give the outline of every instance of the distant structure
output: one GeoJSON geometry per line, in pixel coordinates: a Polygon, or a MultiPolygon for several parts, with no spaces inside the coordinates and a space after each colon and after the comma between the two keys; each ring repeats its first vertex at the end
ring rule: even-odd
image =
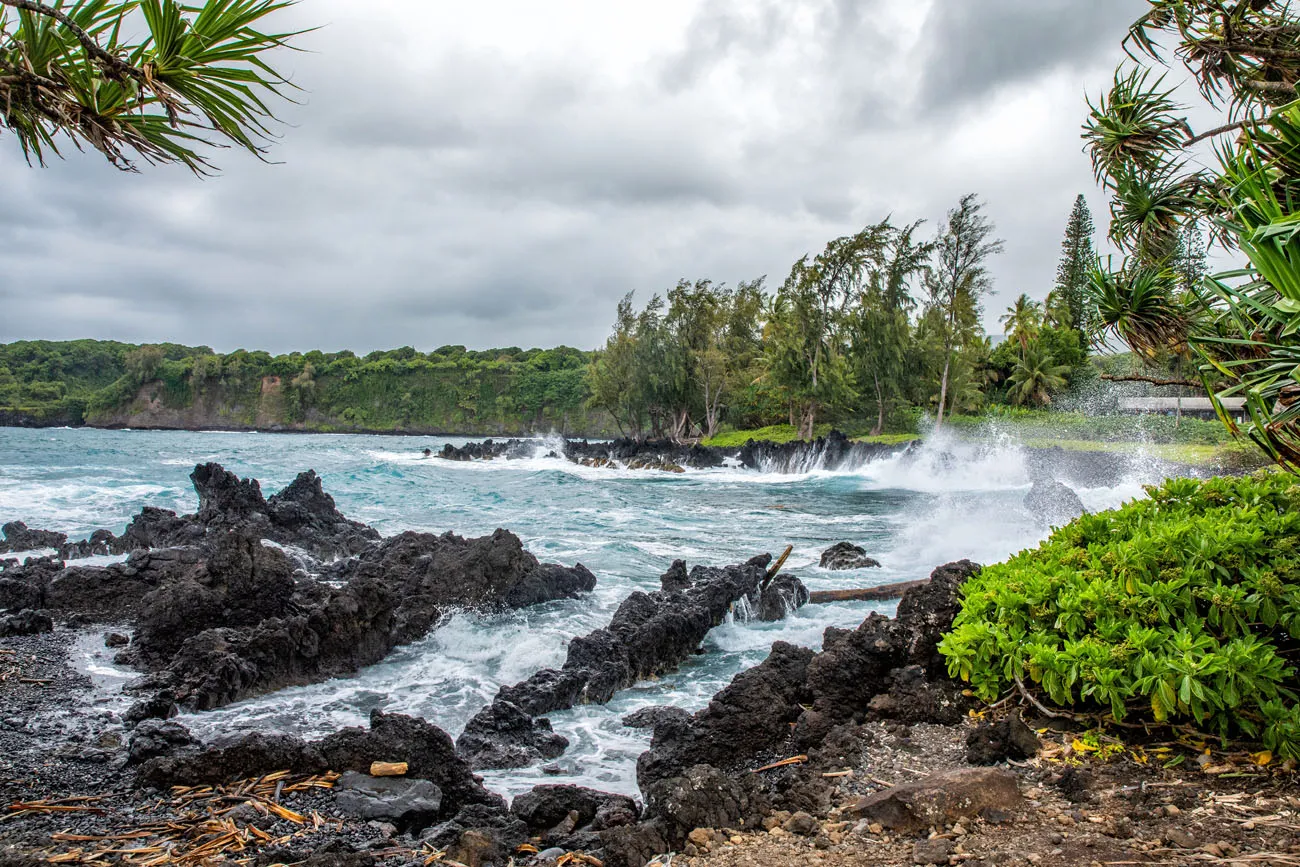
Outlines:
{"type": "MultiPolygon", "coordinates": [[[[1158,414],[1213,419],[1217,417],[1212,401],[1207,397],[1131,397],[1119,399],[1119,412],[1131,414],[1158,414]]],[[[1239,421],[1244,420],[1245,398],[1228,398],[1221,401],[1225,410],[1239,421]]]]}

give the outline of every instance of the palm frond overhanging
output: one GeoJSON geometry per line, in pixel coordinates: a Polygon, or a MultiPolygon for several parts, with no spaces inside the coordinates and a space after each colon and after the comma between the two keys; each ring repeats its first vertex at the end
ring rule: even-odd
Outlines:
{"type": "Polygon", "coordinates": [[[277,33],[260,30],[264,18],[293,4],[295,0],[209,0],[197,6],[169,0],[50,0],[49,5],[21,0],[0,0],[0,129],[14,133],[28,161],[43,165],[48,154],[59,155],[61,137],[79,149],[93,147],[119,168],[133,170],[138,159],[151,163],[181,163],[200,175],[214,168],[201,150],[210,147],[236,147],[262,157],[273,135],[271,102],[286,98],[293,85],[264,60],[268,51],[286,45],[303,31],[277,33]],[[123,38],[123,30],[139,29],[144,35],[133,43],[123,38]]]}

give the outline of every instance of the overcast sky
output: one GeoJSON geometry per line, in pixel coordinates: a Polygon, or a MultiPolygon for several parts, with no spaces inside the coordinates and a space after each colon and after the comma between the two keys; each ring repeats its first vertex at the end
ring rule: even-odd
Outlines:
{"type": "Polygon", "coordinates": [[[237,153],[218,153],[221,176],[203,181],[174,166],[123,175],[91,155],[27,169],[11,136],[0,137],[0,340],[90,337],[272,350],[349,349],[576,345],[593,349],[606,338],[618,298],[633,289],[641,300],[687,276],[733,283],[765,274],[778,286],[794,260],[887,215],[938,222],[964,192],[981,194],[1007,248],[993,265],[998,293],[986,305],[990,325],[1020,291],[1042,299],[1051,288],[1066,218],[1077,193],[1086,193],[1102,234],[1106,208],[1078,139],[1086,92],[1096,95],[1111,77],[1126,27],[1147,7],[1145,0],[586,0],[447,2],[443,0],[305,0],[277,18],[283,27],[326,25],[300,41],[310,52],[276,57],[304,91],[267,165],[237,153]]]}

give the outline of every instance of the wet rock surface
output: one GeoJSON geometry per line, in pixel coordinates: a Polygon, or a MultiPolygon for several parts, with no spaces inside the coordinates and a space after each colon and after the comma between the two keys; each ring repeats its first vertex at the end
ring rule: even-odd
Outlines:
{"type": "Polygon", "coordinates": [[[1086,510],[1077,493],[1067,486],[1057,481],[1038,480],[1034,483],[1024,502],[1025,509],[1041,522],[1051,526],[1061,526],[1084,514],[1086,510]]]}
{"type": "Polygon", "coordinates": [[[821,654],[778,641],[766,661],[740,674],[685,726],[672,724],[656,729],[651,748],[638,762],[638,780],[643,788],[657,780],[679,775],[693,765],[706,764],[725,769],[744,767],[788,744],[795,753],[820,744],[835,726],[847,722],[878,695],[889,695],[897,680],[908,684],[917,680],[948,681],[943,661],[938,655],[936,646],[958,610],[957,588],[980,567],[965,561],[936,569],[927,585],[910,591],[900,603],[898,617],[892,620],[873,613],[855,630],[827,629],[821,654]]]}
{"type": "Polygon", "coordinates": [[[489,440],[458,447],[447,443],[437,454],[440,459],[456,461],[487,460],[514,460],[536,457],[540,452],[549,457],[564,458],[574,463],[592,467],[621,467],[633,470],[654,470],[679,473],[685,468],[706,469],[722,466],[727,456],[725,450],[694,444],[680,444],[665,440],[639,440],[621,438],[613,441],[592,443],[586,440],[563,440],[551,450],[539,449],[537,441],[513,439],[503,441],[489,440]]]}
{"type": "MultiPolygon", "coordinates": [[[[721,623],[736,602],[756,595],[766,576],[771,555],[763,555],[740,565],[721,568],[696,567],[690,571],[684,591],[633,592],[619,607],[608,626],[572,640],[562,669],[543,669],[519,684],[500,689],[493,703],[469,721],[458,743],[462,754],[478,768],[519,767],[550,756],[542,750],[555,743],[545,730],[527,726],[523,720],[581,704],[606,703],[617,693],[643,679],[670,671],[694,653],[709,631],[721,623]],[[543,741],[529,740],[529,735],[541,735],[543,741]]],[[[677,584],[680,570],[672,569],[663,583],[677,584]]]]}
{"type": "Polygon", "coordinates": [[[66,534],[50,531],[29,528],[22,521],[15,521],[4,524],[0,529],[4,539],[0,539],[0,554],[12,552],[24,552],[51,548],[58,549],[67,542],[66,534]]]}
{"type": "Polygon", "coordinates": [[[827,549],[821,555],[819,564],[821,568],[836,571],[852,570],[870,568],[879,568],[881,564],[867,555],[865,550],[859,546],[846,542],[841,542],[827,549]]]}
{"type": "Polygon", "coordinates": [[[590,592],[597,580],[585,567],[541,564],[514,535],[502,529],[480,539],[407,533],[382,541],[374,530],[342,517],[314,472],[301,473],[293,483],[267,501],[255,479],[240,479],[216,464],[205,464],[191,474],[201,505],[192,517],[146,508],[122,537],[132,546],[167,545],[134,550],[126,561],[105,567],[68,566],[53,557],[7,568],[0,579],[0,606],[13,610],[40,608],[85,622],[134,623],[136,633],[120,659],[153,673],[148,688],[169,690],[173,701],[198,710],[214,708],[252,695],[350,673],[380,660],[398,645],[420,638],[452,610],[493,611],[524,607],[590,592]],[[303,558],[353,555],[322,567],[317,579],[302,570],[303,558]]]}
{"type": "Polygon", "coordinates": [[[911,445],[896,446],[852,441],[839,431],[834,431],[811,442],[796,441],[780,444],[750,440],[739,451],[739,461],[747,468],[778,473],[797,473],[817,469],[832,471],[847,466],[857,466],[873,459],[889,457],[910,451],[911,445]]]}
{"type": "Polygon", "coordinates": [[[866,741],[855,719],[880,696],[890,701],[875,712],[908,719],[936,717],[948,722],[959,720],[969,704],[948,678],[936,646],[958,610],[958,587],[980,568],[966,560],[936,569],[927,584],[908,591],[894,620],[873,613],[856,630],[827,629],[821,653],[778,641],[765,662],[740,674],[702,710],[688,718],[666,712],[633,722],[655,724],[652,745],[638,760],[638,783],[646,798],[645,818],[638,826],[605,836],[606,849],[615,864],[633,864],[645,849],[658,845],[683,846],[692,827],[743,827],[771,809],[825,810],[829,787],[821,773],[859,761],[866,741]],[[761,774],[752,773],[759,765],[802,754],[802,761],[774,767],[761,774]]]}

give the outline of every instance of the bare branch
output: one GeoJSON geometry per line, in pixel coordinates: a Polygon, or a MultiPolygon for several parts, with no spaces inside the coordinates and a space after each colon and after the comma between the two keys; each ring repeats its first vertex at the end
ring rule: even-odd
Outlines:
{"type": "Polygon", "coordinates": [[[1294,98],[1300,95],[1297,90],[1296,83],[1246,80],[1240,83],[1242,87],[1260,94],[1294,98]]]}
{"type": "Polygon", "coordinates": [[[1218,127],[1196,135],[1189,135],[1188,140],[1184,143],[1184,147],[1189,147],[1208,139],[1229,132],[1235,131],[1243,128],[1255,120],[1249,118],[1243,120],[1218,127]]]}
{"type": "Polygon", "coordinates": [[[1185,387],[1202,388],[1204,383],[1197,381],[1172,379],[1168,380],[1139,375],[1120,375],[1102,374],[1099,379],[1112,382],[1139,382],[1161,387],[1181,386],[1185,387]]]}

